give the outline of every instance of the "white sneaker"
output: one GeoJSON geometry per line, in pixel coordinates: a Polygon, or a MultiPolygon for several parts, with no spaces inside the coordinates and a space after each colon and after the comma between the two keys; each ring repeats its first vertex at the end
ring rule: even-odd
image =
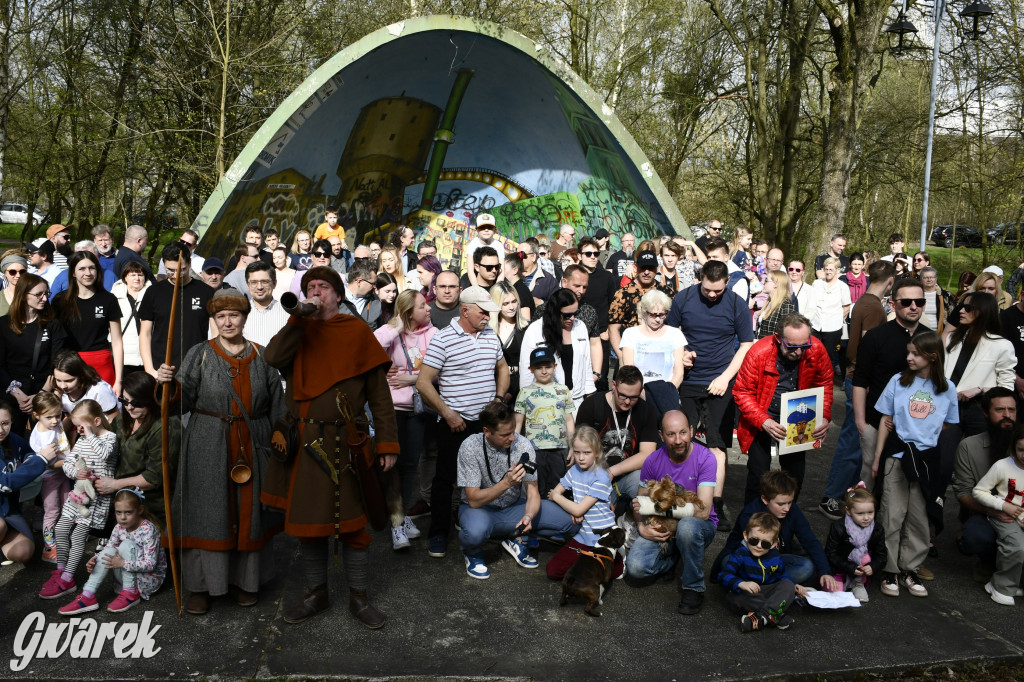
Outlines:
{"type": "Polygon", "coordinates": [[[409,516],[405,516],[402,527],[408,539],[415,539],[420,537],[421,533],[413,522],[409,516]]]}
{"type": "Polygon", "coordinates": [[[865,585],[861,583],[855,583],[851,589],[853,596],[861,602],[864,603],[869,601],[869,596],[866,589],[865,585]]]}
{"type": "Polygon", "coordinates": [[[1002,594],[995,589],[991,582],[988,582],[985,586],[985,590],[990,595],[992,600],[999,604],[1009,606],[1014,606],[1015,602],[1013,597],[1002,594]]]}
{"type": "Polygon", "coordinates": [[[403,525],[392,529],[393,550],[398,550],[407,548],[410,546],[410,542],[403,525]]]}

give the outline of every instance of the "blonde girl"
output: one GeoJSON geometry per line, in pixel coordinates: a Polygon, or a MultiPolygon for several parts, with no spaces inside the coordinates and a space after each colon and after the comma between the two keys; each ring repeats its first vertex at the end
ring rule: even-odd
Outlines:
{"type": "Polygon", "coordinates": [[[789,288],[789,278],[786,272],[780,271],[770,271],[764,284],[764,290],[769,296],[768,301],[758,314],[755,325],[757,339],[773,335],[778,327],[779,322],[787,315],[795,311],[789,288]]]}
{"type": "Polygon", "coordinates": [[[35,423],[29,438],[29,446],[31,450],[51,460],[42,478],[41,489],[44,513],[43,526],[43,535],[44,545],[42,559],[50,563],[57,563],[57,552],[54,536],[54,529],[59,518],[64,501],[71,489],[71,483],[62,470],[65,459],[71,451],[68,439],[61,422],[62,412],[61,399],[48,391],[40,391],[32,397],[32,417],[35,423]]]}
{"type": "Polygon", "coordinates": [[[379,259],[379,267],[378,272],[382,273],[386,273],[392,277],[400,293],[407,288],[408,284],[400,253],[397,247],[392,244],[387,244],[382,247],[379,259]]]}
{"type": "Polygon", "coordinates": [[[731,260],[742,270],[746,272],[751,272],[756,271],[756,264],[753,256],[749,250],[753,241],[753,231],[744,226],[740,225],[735,228],[733,237],[731,242],[729,255],[731,260]]]}

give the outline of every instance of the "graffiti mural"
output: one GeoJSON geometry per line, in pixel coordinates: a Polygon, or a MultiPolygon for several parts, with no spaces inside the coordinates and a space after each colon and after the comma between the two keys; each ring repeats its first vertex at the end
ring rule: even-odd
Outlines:
{"type": "Polygon", "coordinates": [[[384,238],[398,224],[410,224],[420,237],[436,238],[443,262],[459,265],[475,214],[488,211],[495,216],[500,235],[512,246],[537,233],[556,237],[561,223],[572,223],[580,236],[604,228],[616,236],[628,231],[643,239],[663,233],[688,233],[688,227],[643,153],[600,98],[573,73],[526,37],[494,25],[456,16],[420,17],[379,30],[348,47],[317,70],[271,116],[244,149],[202,209],[193,226],[201,232],[200,253],[227,253],[248,225],[276,228],[287,241],[300,229],[316,229],[329,205],[339,208],[339,220],[357,243],[384,238]]]}

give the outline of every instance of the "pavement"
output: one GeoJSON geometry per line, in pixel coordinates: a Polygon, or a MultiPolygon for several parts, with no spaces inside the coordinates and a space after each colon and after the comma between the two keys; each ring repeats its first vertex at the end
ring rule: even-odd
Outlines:
{"type": "MultiPolygon", "coordinates": [[[[413,541],[411,549],[394,553],[387,533],[378,534],[371,548],[370,600],[389,618],[382,630],[369,631],[348,614],[346,580],[340,569],[330,572],[331,610],[297,627],[282,622],[282,611],[304,592],[296,566],[296,540],[278,536],[279,576],[265,587],[256,606],[243,609],[226,597],[214,601],[208,615],[177,617],[169,584],[146,603],[122,614],[92,612],[73,625],[55,612],[66,600],[43,601],[36,594],[52,568],[40,562],[0,567],[0,678],[69,680],[314,678],[318,679],[661,680],[848,679],[860,674],[971,664],[1024,661],[1024,643],[1018,610],[995,604],[972,577],[973,559],[960,555],[954,544],[957,504],[946,505],[947,529],[935,542],[940,555],[925,564],[936,574],[927,598],[884,597],[873,584],[869,602],[860,608],[831,611],[792,607],[796,623],[789,629],[740,634],[738,616],[727,610],[720,587],[711,585],[699,616],[678,615],[678,580],[637,588],[617,580],[605,595],[602,618],[587,617],[578,601],[559,608],[560,586],[538,570],[522,569],[494,542],[485,551],[492,578],[482,581],[468,577],[454,537],[443,560],[427,557],[425,537],[413,541]],[[136,647],[137,658],[116,658],[114,642],[95,643],[90,633],[106,625],[136,647]],[[48,625],[65,625],[65,630],[48,629],[44,638],[33,636],[41,619],[40,612],[48,625]],[[137,641],[134,633],[147,619],[150,640],[137,641]],[[31,658],[42,651],[53,657],[31,658]]],[[[816,510],[839,429],[834,425],[823,450],[810,453],[801,503],[817,535],[824,540],[829,521],[816,510]]],[[[732,513],[739,510],[745,474],[744,457],[731,450],[726,502],[732,513]]],[[[719,533],[704,565],[707,570],[724,542],[726,533],[719,533]]],[[[100,596],[102,605],[115,596],[108,580],[100,596]]],[[[542,543],[541,564],[555,549],[542,543]]],[[[842,391],[836,391],[838,413],[842,411],[842,391]]],[[[425,531],[427,518],[417,521],[425,531]]]]}

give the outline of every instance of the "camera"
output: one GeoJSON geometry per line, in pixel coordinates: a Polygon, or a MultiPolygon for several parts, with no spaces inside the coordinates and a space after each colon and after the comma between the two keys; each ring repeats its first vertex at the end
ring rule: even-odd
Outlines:
{"type": "Polygon", "coordinates": [[[537,468],[534,462],[530,461],[529,454],[524,452],[520,458],[519,462],[523,467],[525,471],[529,474],[534,474],[537,468]]]}

